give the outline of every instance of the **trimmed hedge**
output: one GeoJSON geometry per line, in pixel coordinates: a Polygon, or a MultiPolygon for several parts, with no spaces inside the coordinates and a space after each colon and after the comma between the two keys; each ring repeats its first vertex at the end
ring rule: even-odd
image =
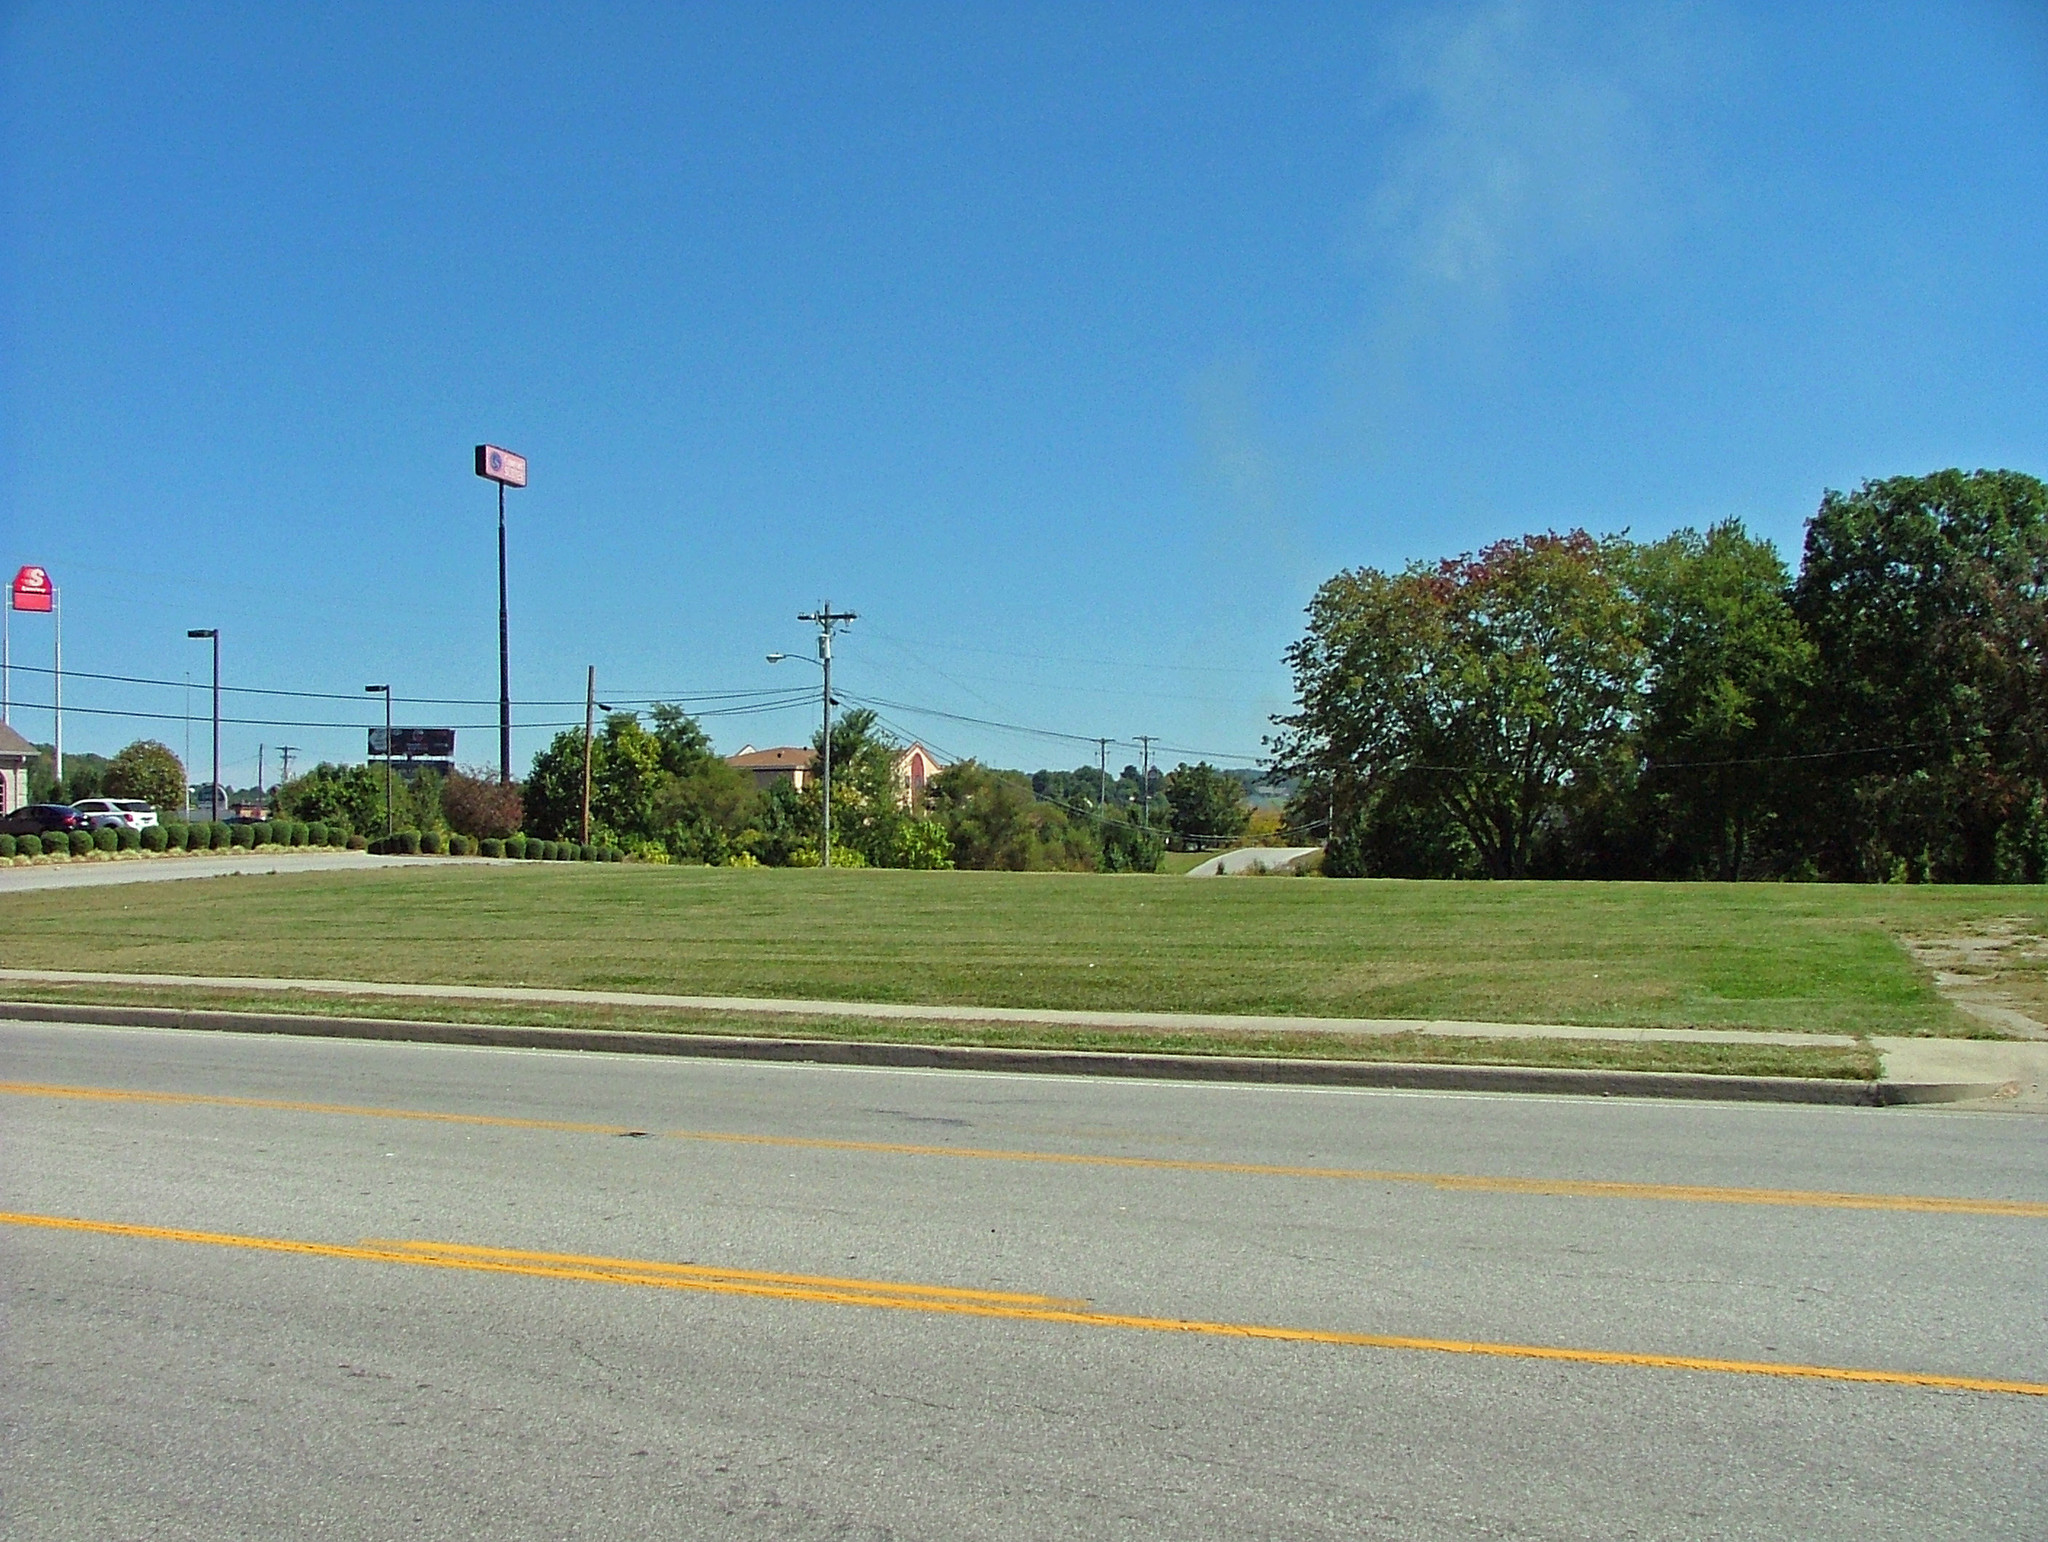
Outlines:
{"type": "Polygon", "coordinates": [[[16,840],[16,855],[36,857],[43,855],[42,841],[35,833],[21,835],[16,840]]]}
{"type": "Polygon", "coordinates": [[[70,832],[69,845],[70,853],[75,856],[85,856],[90,854],[96,849],[96,838],[93,832],[86,830],[74,830],[70,832]]]}
{"type": "Polygon", "coordinates": [[[438,832],[429,830],[417,833],[415,842],[417,850],[421,853],[433,855],[443,854],[443,840],[438,832]]]}
{"type": "Polygon", "coordinates": [[[11,860],[17,853],[17,845],[16,838],[10,834],[0,834],[0,860],[11,860]]]}
{"type": "Polygon", "coordinates": [[[164,852],[167,848],[168,831],[161,825],[146,827],[139,832],[139,844],[141,849],[152,852],[164,852]]]}
{"type": "Polygon", "coordinates": [[[224,844],[231,849],[244,850],[253,849],[255,842],[255,832],[253,826],[245,824],[229,826],[229,838],[226,843],[216,842],[216,849],[220,849],[224,844]]]}
{"type": "Polygon", "coordinates": [[[481,856],[492,858],[503,858],[506,854],[506,842],[501,838],[483,838],[479,844],[481,856]]]}
{"type": "Polygon", "coordinates": [[[514,833],[502,842],[504,853],[507,857],[515,859],[524,859],[529,841],[523,833],[514,833]]]}
{"type": "Polygon", "coordinates": [[[234,828],[224,821],[215,821],[208,826],[210,848],[216,850],[228,849],[233,843],[234,828]]]}
{"type": "Polygon", "coordinates": [[[328,834],[327,825],[317,822],[307,825],[307,844],[314,846],[326,846],[328,842],[328,834]]]}
{"type": "Polygon", "coordinates": [[[138,851],[142,848],[141,831],[124,826],[117,830],[117,850],[122,851],[138,851]]]}
{"type": "Polygon", "coordinates": [[[275,827],[269,821],[260,821],[250,826],[252,844],[257,846],[274,844],[276,840],[275,827]]]}

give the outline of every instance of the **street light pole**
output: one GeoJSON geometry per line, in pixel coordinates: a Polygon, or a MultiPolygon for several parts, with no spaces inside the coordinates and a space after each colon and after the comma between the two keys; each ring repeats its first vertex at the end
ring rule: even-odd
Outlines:
{"type": "Polygon", "coordinates": [[[366,685],[364,689],[366,693],[382,694],[384,701],[386,723],[385,752],[385,785],[387,820],[387,840],[394,832],[392,773],[391,757],[392,751],[392,724],[391,687],[388,683],[379,685],[366,685]]]}
{"type": "Polygon", "coordinates": [[[212,823],[219,821],[220,763],[220,641],[218,628],[188,630],[188,639],[210,639],[212,651],[212,767],[208,798],[209,818],[212,823]]]}

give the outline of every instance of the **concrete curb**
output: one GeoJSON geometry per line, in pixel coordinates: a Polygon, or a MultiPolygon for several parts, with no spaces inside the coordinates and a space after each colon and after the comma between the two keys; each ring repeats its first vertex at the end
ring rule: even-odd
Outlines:
{"type": "Polygon", "coordinates": [[[496,1047],[531,1048],[900,1068],[926,1068],[1281,1085],[1644,1097],[1876,1107],[1959,1101],[1997,1095],[1999,1085],[1714,1075],[1696,1073],[1187,1055],[898,1044],[876,1042],[247,1013],[170,1008],[0,1002],[0,1019],[496,1047]]]}

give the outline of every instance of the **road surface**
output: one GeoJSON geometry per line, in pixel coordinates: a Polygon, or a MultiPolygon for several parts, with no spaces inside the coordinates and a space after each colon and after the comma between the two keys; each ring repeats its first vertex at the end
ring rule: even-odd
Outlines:
{"type": "Polygon", "coordinates": [[[3,1530],[11,1537],[1141,1538],[2040,1537],[2047,1529],[2048,1366],[2048,1120],[1998,1114],[1343,1092],[685,1061],[0,1023],[0,1280],[5,1319],[3,1530]]]}

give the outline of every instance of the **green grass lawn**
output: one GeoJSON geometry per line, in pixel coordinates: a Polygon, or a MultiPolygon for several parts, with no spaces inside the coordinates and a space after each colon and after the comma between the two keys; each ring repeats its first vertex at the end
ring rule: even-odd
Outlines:
{"type": "Polygon", "coordinates": [[[1942,933],[2003,916],[2048,930],[2048,893],[2032,888],[1893,888],[1796,885],[1511,884],[676,868],[527,865],[222,878],[0,895],[0,963],[13,967],[344,978],[941,1003],[1887,1033],[1966,1033],[1978,1031],[1937,996],[1894,939],[1900,933],[1942,933]]]}

